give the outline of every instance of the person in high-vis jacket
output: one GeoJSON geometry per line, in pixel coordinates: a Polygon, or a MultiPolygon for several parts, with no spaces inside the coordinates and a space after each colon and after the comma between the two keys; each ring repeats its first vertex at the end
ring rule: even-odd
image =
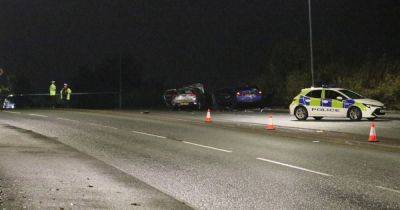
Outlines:
{"type": "Polygon", "coordinates": [[[60,98],[63,103],[64,107],[69,108],[71,97],[72,90],[67,86],[69,85],[65,83],[63,88],[61,89],[60,94],[60,98]]]}
{"type": "Polygon", "coordinates": [[[49,87],[50,105],[51,108],[55,108],[56,104],[56,93],[57,89],[55,83],[55,81],[51,81],[51,85],[49,87]]]}

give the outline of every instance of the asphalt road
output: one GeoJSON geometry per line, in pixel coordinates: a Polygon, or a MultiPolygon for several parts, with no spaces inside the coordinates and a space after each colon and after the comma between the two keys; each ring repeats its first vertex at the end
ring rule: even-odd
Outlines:
{"type": "MultiPolygon", "coordinates": [[[[268,123],[268,117],[272,116],[274,125],[290,128],[330,131],[361,135],[368,135],[371,122],[365,119],[358,121],[352,121],[346,118],[324,118],[319,121],[310,118],[305,121],[298,121],[294,116],[290,116],[287,111],[280,110],[280,112],[276,112],[272,110],[261,112],[251,111],[245,112],[212,112],[213,120],[217,122],[232,123],[236,124],[265,125],[268,123]]],[[[378,118],[375,120],[378,136],[388,138],[400,139],[400,114],[394,113],[388,113],[386,116],[378,118]]],[[[152,113],[172,119],[183,120],[193,120],[204,121],[205,112],[197,112],[185,111],[179,112],[157,111],[152,111],[152,113]]]]}
{"type": "MultiPolygon", "coordinates": [[[[240,128],[223,123],[222,114],[213,118],[218,122],[218,117],[221,123],[206,124],[201,121],[202,114],[186,112],[166,112],[143,114],[139,112],[119,112],[44,110],[26,110],[14,112],[0,112],[0,124],[13,126],[38,133],[53,139],[114,168],[191,207],[203,209],[335,209],[400,208],[400,150],[393,150],[319,141],[314,138],[296,138],[301,135],[294,130],[292,136],[280,136],[260,129],[240,128]]],[[[389,131],[388,137],[398,139],[398,121],[381,121],[393,126],[389,131]]],[[[323,127],[328,130],[337,125],[347,129],[350,125],[341,121],[326,121],[323,127]]],[[[230,119],[245,119],[247,114],[230,114],[223,114],[230,119]]],[[[357,133],[356,126],[345,131],[357,133]]],[[[369,122],[361,122],[367,125],[367,132],[369,122]]]]}

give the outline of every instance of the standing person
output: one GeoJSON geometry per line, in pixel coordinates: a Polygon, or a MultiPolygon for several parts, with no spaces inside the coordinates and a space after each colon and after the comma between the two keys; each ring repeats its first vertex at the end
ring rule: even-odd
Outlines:
{"type": "Polygon", "coordinates": [[[51,84],[49,88],[50,104],[51,108],[53,108],[54,110],[56,103],[56,93],[57,87],[56,89],[55,81],[51,81],[51,84]]]}
{"type": "Polygon", "coordinates": [[[65,83],[63,88],[61,89],[60,93],[60,97],[62,102],[64,106],[64,107],[69,108],[71,97],[72,90],[67,86],[69,85],[65,83]]]}

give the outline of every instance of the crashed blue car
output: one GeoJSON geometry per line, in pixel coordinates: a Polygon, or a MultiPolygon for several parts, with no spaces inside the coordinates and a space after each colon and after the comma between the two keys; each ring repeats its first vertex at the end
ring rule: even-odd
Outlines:
{"type": "Polygon", "coordinates": [[[254,86],[243,86],[245,87],[229,88],[225,88],[215,91],[214,95],[217,103],[219,107],[224,108],[234,109],[241,108],[259,108],[262,106],[262,102],[263,98],[262,93],[258,87],[254,86]]]}

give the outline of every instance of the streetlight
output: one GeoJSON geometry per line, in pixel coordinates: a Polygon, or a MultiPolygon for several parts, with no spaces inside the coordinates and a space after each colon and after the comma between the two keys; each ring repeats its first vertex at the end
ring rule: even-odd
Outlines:
{"type": "Polygon", "coordinates": [[[122,107],[122,59],[121,50],[119,53],[119,102],[118,104],[120,110],[122,107]]]}
{"type": "Polygon", "coordinates": [[[310,53],[310,65],[312,81],[312,87],[314,87],[314,66],[313,51],[313,47],[312,30],[312,25],[311,8],[311,0],[308,0],[308,4],[309,18],[309,35],[310,53]]]}

